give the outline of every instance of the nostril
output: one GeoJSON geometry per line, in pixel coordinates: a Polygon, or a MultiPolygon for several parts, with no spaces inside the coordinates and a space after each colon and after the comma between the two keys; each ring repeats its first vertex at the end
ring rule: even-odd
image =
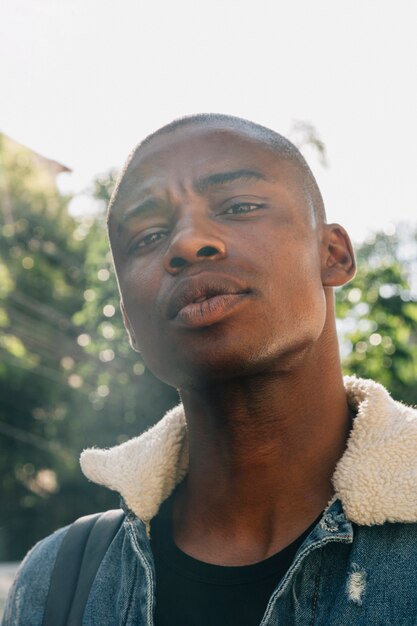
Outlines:
{"type": "Polygon", "coordinates": [[[199,259],[214,259],[222,256],[222,247],[207,245],[200,248],[194,247],[184,250],[184,255],[181,254],[175,255],[169,260],[169,270],[180,270],[189,265],[194,263],[199,259]]]}
{"type": "Polygon", "coordinates": [[[173,268],[180,268],[184,267],[187,263],[188,262],[184,259],[180,257],[173,257],[170,262],[170,267],[173,268]]]}
{"type": "Polygon", "coordinates": [[[209,257],[219,253],[218,249],[212,246],[204,246],[197,252],[197,256],[200,257],[209,257]]]}

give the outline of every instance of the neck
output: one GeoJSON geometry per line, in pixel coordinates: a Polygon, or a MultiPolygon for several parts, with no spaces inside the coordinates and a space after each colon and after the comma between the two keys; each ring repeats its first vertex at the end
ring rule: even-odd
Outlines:
{"type": "MultiPolygon", "coordinates": [[[[331,478],[336,464],[344,450],[350,426],[350,418],[340,367],[336,341],[329,344],[304,355],[301,364],[284,371],[274,371],[236,380],[181,391],[189,432],[190,459],[188,479],[176,499],[176,542],[188,552],[212,561],[216,559],[211,548],[194,550],[204,533],[205,545],[211,545],[207,537],[213,536],[213,545],[220,546],[219,535],[241,543],[239,553],[245,561],[264,557],[289,543],[308,527],[325,507],[332,495],[331,478]],[[325,360],[318,357],[324,348],[327,354],[325,360]],[[241,546],[250,547],[251,553],[246,554],[241,546]],[[261,536],[261,546],[252,539],[256,536],[258,543],[261,536]]],[[[228,564],[235,563],[236,555],[234,551],[228,564]]],[[[223,545],[221,559],[225,558],[223,545]]]]}

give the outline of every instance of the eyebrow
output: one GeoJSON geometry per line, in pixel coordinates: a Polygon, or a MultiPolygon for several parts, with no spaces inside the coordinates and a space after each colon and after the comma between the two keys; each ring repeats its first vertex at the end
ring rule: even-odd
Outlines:
{"type": "Polygon", "coordinates": [[[267,180],[266,176],[260,172],[255,170],[241,169],[239,170],[216,173],[200,178],[195,182],[194,187],[199,193],[202,193],[210,187],[221,186],[239,180],[267,180]]]}
{"type": "MultiPolygon", "coordinates": [[[[193,184],[194,189],[199,193],[203,193],[210,187],[220,186],[231,183],[237,180],[262,180],[266,181],[267,177],[259,171],[246,169],[229,171],[211,174],[200,178],[193,184]]],[[[138,216],[156,209],[160,205],[160,201],[155,198],[150,196],[127,211],[122,217],[117,226],[117,233],[119,236],[126,223],[138,216]]]]}
{"type": "Polygon", "coordinates": [[[120,234],[125,224],[131,220],[139,215],[149,212],[157,208],[161,204],[156,198],[152,197],[148,197],[142,202],[130,209],[123,215],[118,223],[117,229],[117,233],[120,234]]]}

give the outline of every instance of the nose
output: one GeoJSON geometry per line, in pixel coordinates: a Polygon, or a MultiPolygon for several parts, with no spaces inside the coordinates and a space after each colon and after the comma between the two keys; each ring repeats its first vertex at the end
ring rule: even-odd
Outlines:
{"type": "Polygon", "coordinates": [[[171,244],[164,257],[164,266],[167,271],[172,274],[177,274],[184,268],[202,261],[213,260],[217,260],[227,257],[227,252],[225,243],[219,235],[212,232],[205,232],[200,223],[199,227],[188,224],[187,227],[177,231],[172,240],[171,244]]]}

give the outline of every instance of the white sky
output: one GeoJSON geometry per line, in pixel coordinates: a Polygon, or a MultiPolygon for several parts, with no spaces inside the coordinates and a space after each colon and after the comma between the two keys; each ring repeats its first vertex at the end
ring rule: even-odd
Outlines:
{"type": "Polygon", "coordinates": [[[188,0],[66,0],[2,0],[0,7],[0,130],[26,145],[71,167],[75,173],[60,183],[67,189],[80,192],[95,175],[113,166],[120,167],[132,146],[145,135],[177,116],[198,112],[224,112],[250,118],[286,134],[295,120],[312,121],[326,145],[330,165],[325,171],[314,154],[306,154],[321,186],[330,220],[343,223],[357,241],[371,230],[402,219],[417,222],[417,4],[415,0],[289,0],[285,1],[211,0],[204,2],[188,0]]]}

